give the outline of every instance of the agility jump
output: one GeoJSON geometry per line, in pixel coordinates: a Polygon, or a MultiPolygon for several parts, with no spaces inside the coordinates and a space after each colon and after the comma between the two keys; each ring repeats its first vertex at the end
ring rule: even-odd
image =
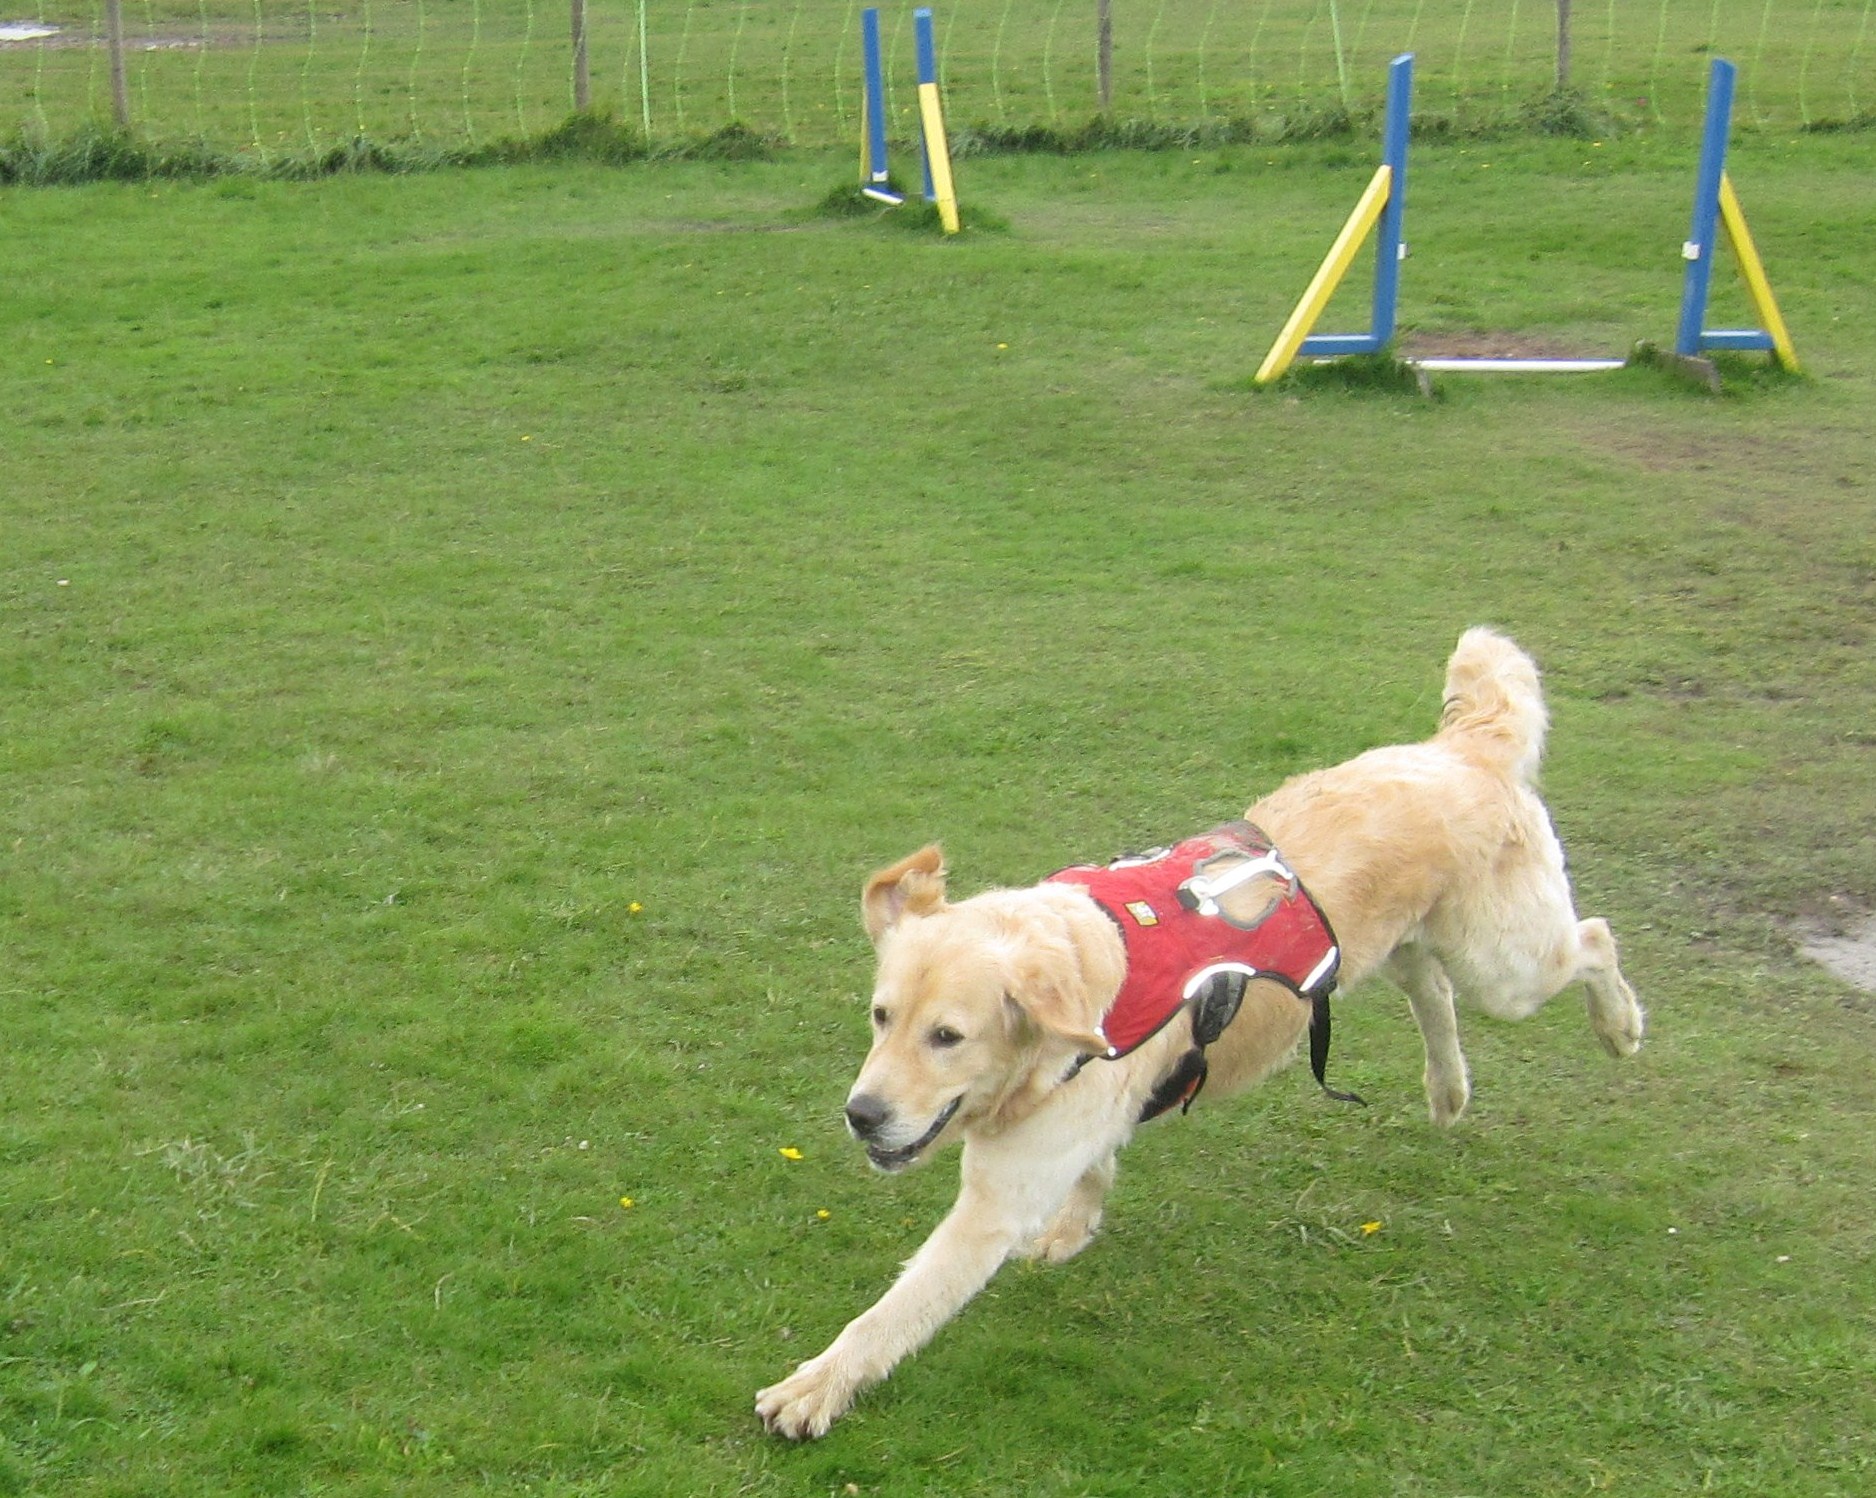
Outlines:
{"type": "MultiPolygon", "coordinates": [[[[945,234],[956,234],[961,229],[939,88],[932,11],[922,6],[914,11],[917,60],[921,151],[925,199],[935,204],[945,234]]],[[[878,9],[870,6],[862,11],[864,98],[861,152],[861,194],[890,206],[899,206],[905,198],[891,187],[887,152],[886,111],[878,9]]]]}
{"type": "Polygon", "coordinates": [[[1736,70],[1729,60],[1714,58],[1710,69],[1708,100],[1690,234],[1682,252],[1687,263],[1675,353],[1683,358],[1695,358],[1707,350],[1761,350],[1771,352],[1779,366],[1794,374],[1799,368],[1797,356],[1725,166],[1736,70]],[[1743,330],[1709,330],[1704,327],[1717,231],[1722,224],[1761,326],[1743,330]]]}
{"type": "MultiPolygon", "coordinates": [[[[1281,378],[1300,356],[1319,360],[1380,352],[1394,339],[1401,263],[1407,251],[1403,235],[1411,109],[1413,54],[1403,54],[1390,63],[1381,163],[1253,379],[1260,387],[1281,378]],[[1368,331],[1356,334],[1315,334],[1311,332],[1366,240],[1377,228],[1375,276],[1368,331]]],[[[1735,73],[1732,62],[1713,59],[1690,236],[1681,249],[1687,263],[1675,352],[1680,361],[1698,362],[1706,350],[1766,350],[1785,371],[1798,372],[1798,360],[1725,167],[1735,73]],[[1704,327],[1717,232],[1723,226],[1761,326],[1753,329],[1709,330],[1704,327]]],[[[1579,373],[1623,368],[1627,359],[1454,358],[1408,359],[1412,367],[1431,372],[1579,373]]]]}

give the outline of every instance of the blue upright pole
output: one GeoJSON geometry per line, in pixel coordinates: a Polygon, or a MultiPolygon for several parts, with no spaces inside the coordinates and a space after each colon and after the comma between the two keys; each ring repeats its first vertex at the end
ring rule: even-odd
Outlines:
{"type": "MultiPolygon", "coordinates": [[[[919,7],[914,12],[918,76],[922,96],[926,85],[937,85],[936,59],[932,12],[928,7],[919,7]]],[[[924,132],[920,132],[924,198],[935,203],[937,197],[929,151],[926,146],[924,132]]]]}
{"type": "Polygon", "coordinates": [[[1376,354],[1392,339],[1395,330],[1403,237],[1405,184],[1410,132],[1413,53],[1396,56],[1389,68],[1383,135],[1383,160],[1370,187],[1385,176],[1385,195],[1378,220],[1370,220],[1376,232],[1376,264],[1369,331],[1357,334],[1309,334],[1295,352],[1314,357],[1376,354]]]}
{"type": "Polygon", "coordinates": [[[1697,175],[1690,236],[1682,250],[1687,263],[1675,352],[1684,357],[1698,356],[1703,346],[1703,331],[1718,229],[1720,185],[1725,165],[1735,79],[1735,66],[1723,57],[1712,60],[1701,155],[1697,175]]]}
{"type": "Polygon", "coordinates": [[[1378,225],[1377,252],[1371,332],[1379,349],[1392,340],[1395,331],[1401,259],[1404,251],[1403,235],[1412,88],[1413,53],[1398,56],[1390,63],[1384,129],[1383,161],[1390,169],[1390,194],[1378,225]]]}
{"type": "Polygon", "coordinates": [[[904,201],[887,186],[889,179],[885,100],[878,9],[870,6],[862,11],[864,84],[867,142],[867,174],[862,190],[866,195],[894,205],[904,201]]]}

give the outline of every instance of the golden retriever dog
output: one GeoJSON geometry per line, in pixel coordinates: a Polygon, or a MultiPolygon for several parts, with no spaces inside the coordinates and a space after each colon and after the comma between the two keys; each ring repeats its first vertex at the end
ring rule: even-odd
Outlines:
{"type": "MultiPolygon", "coordinates": [[[[961,1188],[954,1206],[879,1301],[850,1322],[824,1351],[757,1396],[756,1412],[770,1431],[795,1440],[822,1436],[860,1393],[925,1344],[1015,1253],[1060,1263],[1082,1250],[1096,1233],[1116,1162],[1146,1103],[1192,1047],[1190,1004],[1142,1045],[1115,1060],[1101,1026],[1127,973],[1128,956],[1118,924],[1078,885],[1056,881],[949,902],[940,850],[932,845],[871,876],[862,895],[863,922],[877,949],[872,1045],[847,1100],[848,1124],[878,1170],[897,1172],[954,1141],[962,1142],[961,1188]]],[[[1558,840],[1533,786],[1548,721],[1535,665],[1511,640],[1478,627],[1463,635],[1449,663],[1440,730],[1422,744],[1375,749],[1339,766],[1295,777],[1249,808],[1246,819],[1262,829],[1334,927],[1345,987],[1382,974],[1404,990],[1425,1041],[1425,1090],[1434,1123],[1451,1125],[1468,1105],[1471,1085],[1457,1030],[1456,998],[1500,1019],[1524,1019],[1567,986],[1584,984],[1592,1031],[1613,1056],[1632,1055],[1643,1041],[1644,1013],[1618,967],[1616,943],[1605,920],[1577,918],[1558,840]]],[[[1251,1086],[1290,1059],[1309,1024],[1311,1007],[1278,983],[1255,979],[1209,1054],[1211,1095],[1251,1086]]]]}

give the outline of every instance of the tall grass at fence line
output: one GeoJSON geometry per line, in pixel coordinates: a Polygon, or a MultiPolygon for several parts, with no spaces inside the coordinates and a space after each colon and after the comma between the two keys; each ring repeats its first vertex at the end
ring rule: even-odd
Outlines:
{"type": "Polygon", "coordinates": [[[649,160],[751,160],[771,155],[780,143],[734,123],[690,139],[652,142],[610,115],[579,112],[532,136],[499,138],[473,144],[462,141],[425,144],[408,140],[355,138],[307,150],[291,150],[254,155],[225,151],[201,141],[157,142],[87,122],[70,135],[56,140],[22,136],[0,144],[0,184],[35,186],[70,185],[88,182],[207,178],[241,174],[292,180],[361,172],[401,174],[465,167],[573,160],[610,165],[649,160]]]}
{"type": "MultiPolygon", "coordinates": [[[[574,109],[569,10],[556,0],[348,0],[336,7],[268,0],[128,0],[124,8],[130,125],[139,136],[251,156],[318,155],[346,141],[401,142],[414,151],[467,148],[540,134],[574,109]]],[[[1555,10],[1547,3],[1482,8],[1468,0],[1251,0],[1150,0],[1116,6],[1112,117],[1142,132],[1189,130],[1294,135],[1322,118],[1359,113],[1378,104],[1385,60],[1404,49],[1419,54],[1416,115],[1450,130],[1518,128],[1555,89],[1555,10]]],[[[858,130],[857,0],[647,0],[642,51],[639,8],[628,0],[597,0],[585,10],[594,104],[657,140],[697,139],[733,122],[804,145],[845,141],[858,130]]],[[[1694,129],[1710,54],[1727,54],[1741,66],[1738,117],[1745,125],[1782,130],[1869,121],[1876,100],[1876,0],[1772,0],[1748,9],[1691,0],[1644,6],[1576,5],[1570,95],[1591,120],[1653,128],[1694,129]]],[[[962,0],[936,6],[943,83],[952,124],[989,138],[1068,138],[1098,113],[1091,9],[1061,0],[962,0]]],[[[0,44],[0,127],[31,138],[58,139],[112,111],[101,8],[42,4],[32,19],[59,29],[51,39],[0,44]]],[[[891,126],[908,135],[913,125],[911,6],[882,8],[891,126]]]]}

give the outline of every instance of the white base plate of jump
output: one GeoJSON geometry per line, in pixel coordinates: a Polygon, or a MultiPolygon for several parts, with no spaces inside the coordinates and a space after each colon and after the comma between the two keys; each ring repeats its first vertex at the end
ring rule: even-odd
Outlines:
{"type": "Polygon", "coordinates": [[[1405,361],[1413,367],[1435,373],[1582,373],[1622,369],[1628,361],[1624,359],[1560,359],[1493,357],[1432,357],[1428,358],[1411,358],[1405,361]]]}

